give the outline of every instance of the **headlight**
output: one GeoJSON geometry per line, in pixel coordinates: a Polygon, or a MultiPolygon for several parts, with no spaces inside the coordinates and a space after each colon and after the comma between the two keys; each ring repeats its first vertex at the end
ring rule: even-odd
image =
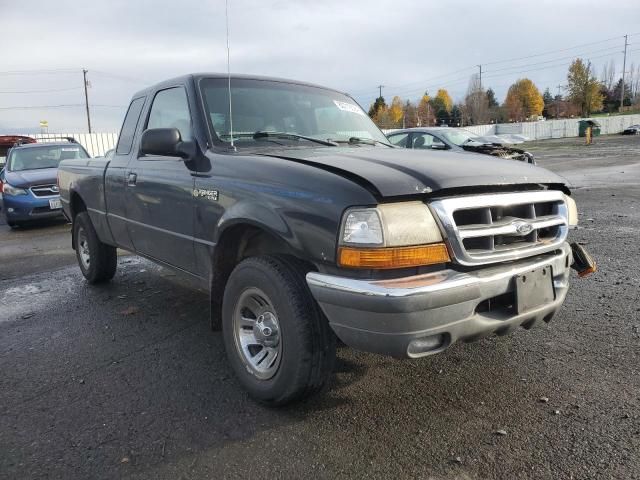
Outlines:
{"type": "Polygon", "coordinates": [[[3,193],[6,195],[12,196],[27,195],[27,191],[25,189],[17,188],[7,183],[4,183],[3,189],[3,193]]]}
{"type": "Polygon", "coordinates": [[[338,255],[338,262],[341,266],[361,268],[400,268],[449,262],[450,258],[440,230],[428,207],[421,201],[384,204],[371,208],[354,208],[346,211],[343,218],[340,236],[340,245],[338,255]]]}
{"type": "Polygon", "coordinates": [[[567,207],[568,211],[569,227],[576,227],[578,224],[578,212],[576,203],[573,198],[565,194],[565,200],[567,207]]]}
{"type": "Polygon", "coordinates": [[[344,225],[342,235],[342,243],[353,245],[370,245],[379,246],[383,245],[383,234],[381,222],[379,214],[376,209],[354,209],[347,212],[344,221],[344,225]]]}

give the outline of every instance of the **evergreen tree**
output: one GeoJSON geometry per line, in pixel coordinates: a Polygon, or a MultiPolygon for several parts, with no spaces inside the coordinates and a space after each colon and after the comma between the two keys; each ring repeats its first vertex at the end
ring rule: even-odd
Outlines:
{"type": "Polygon", "coordinates": [[[492,88],[490,88],[486,91],[486,95],[488,103],[489,108],[493,108],[498,107],[499,104],[496,98],[495,93],[492,88]]]}
{"type": "Polygon", "coordinates": [[[381,110],[386,110],[387,106],[384,97],[380,96],[376,98],[374,102],[371,106],[368,113],[369,117],[373,119],[374,118],[378,115],[381,110]]]}

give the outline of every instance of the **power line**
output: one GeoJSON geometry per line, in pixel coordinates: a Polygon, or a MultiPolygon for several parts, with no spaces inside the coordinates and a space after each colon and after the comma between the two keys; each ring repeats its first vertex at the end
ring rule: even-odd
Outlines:
{"type": "Polygon", "coordinates": [[[44,93],[53,93],[69,91],[78,90],[83,87],[71,87],[69,88],[56,89],[36,90],[13,91],[0,91],[0,94],[23,94],[44,93]]]}
{"type": "MultiPolygon", "coordinates": [[[[560,49],[547,51],[536,54],[488,62],[483,62],[482,66],[493,65],[540,57],[557,53],[564,52],[587,46],[595,45],[613,41],[622,37],[618,36],[596,41],[573,46],[560,49]]],[[[436,79],[449,76],[459,72],[477,68],[477,64],[473,66],[469,66],[451,73],[401,85],[392,86],[388,88],[400,88],[402,87],[420,83],[426,83],[436,79]]],[[[503,68],[506,69],[526,67],[527,64],[523,65],[503,68]]],[[[558,59],[557,59],[539,63],[548,63],[559,60],[558,59]]],[[[598,50],[601,51],[613,49],[615,47],[610,47],[610,48],[598,50]]],[[[445,83],[450,84],[457,80],[453,80],[445,83]]],[[[414,92],[418,89],[411,89],[410,92],[414,92]]],[[[639,32],[629,36],[640,34],[639,32]]],[[[575,54],[575,56],[584,54],[575,54]]],[[[420,87],[421,91],[424,88],[420,87]]],[[[493,70],[494,72],[499,70],[493,70]]]]}
{"type": "MultiPolygon", "coordinates": [[[[564,62],[537,68],[529,68],[517,71],[488,75],[483,71],[483,78],[498,78],[525,73],[561,67],[570,65],[571,62],[564,62]]],[[[409,95],[417,93],[426,89],[428,90],[436,87],[436,85],[426,86],[418,88],[393,92],[397,95],[409,95]]],[[[468,77],[461,77],[444,83],[449,87],[463,83],[468,81],[468,77]]],[[[587,56],[588,59],[595,59],[613,56],[622,52],[610,52],[605,54],[596,56],[587,56]]],[[[566,58],[575,58],[575,56],[570,56],[551,60],[548,62],[562,60],[566,58]]],[[[528,65],[533,66],[549,63],[547,62],[539,62],[528,65]]],[[[514,67],[509,67],[509,69],[526,67],[526,64],[514,67]]],[[[497,69],[486,73],[497,72],[508,69],[497,69]]],[[[629,50],[628,53],[639,50],[638,48],[634,50],[629,50]]],[[[592,53],[595,53],[604,50],[597,50],[592,53]]],[[[586,56],[583,52],[581,56],[586,56]]],[[[368,98],[363,101],[366,102],[368,98]]]]}
{"type": "Polygon", "coordinates": [[[117,79],[122,81],[134,83],[138,84],[149,85],[152,83],[143,79],[137,78],[116,74],[111,73],[99,70],[92,70],[92,73],[109,77],[117,79]]]}
{"type": "MultiPolygon", "coordinates": [[[[0,110],[16,110],[39,109],[45,109],[66,108],[85,107],[85,104],[81,103],[77,104],[70,104],[48,105],[19,106],[1,107],[0,106],[0,110]]],[[[126,105],[119,105],[97,104],[92,104],[91,107],[104,108],[126,108],[126,105]]]]}
{"type": "Polygon", "coordinates": [[[591,52],[577,53],[569,56],[557,58],[540,62],[533,63],[529,63],[521,65],[507,67],[503,67],[498,69],[490,70],[485,73],[490,73],[508,70],[525,67],[541,65],[567,59],[573,59],[577,57],[600,52],[614,50],[608,53],[613,54],[618,53],[618,47],[609,47],[605,49],[596,50],[591,52]]]}
{"type": "Polygon", "coordinates": [[[83,104],[62,104],[58,105],[48,105],[26,106],[20,106],[0,107],[0,110],[11,110],[34,109],[43,109],[62,108],[83,107],[83,104]]]}
{"type": "Polygon", "coordinates": [[[505,63],[519,60],[532,58],[549,55],[550,54],[563,52],[586,46],[594,45],[608,42],[614,40],[618,40],[622,36],[616,36],[603,40],[591,42],[561,49],[551,51],[547,51],[542,53],[502,60],[490,62],[485,62],[484,65],[492,65],[501,63],[505,63]]]}
{"type": "Polygon", "coordinates": [[[56,74],[66,74],[77,73],[79,69],[52,69],[44,70],[24,70],[4,71],[0,71],[0,75],[25,75],[56,74]]]}

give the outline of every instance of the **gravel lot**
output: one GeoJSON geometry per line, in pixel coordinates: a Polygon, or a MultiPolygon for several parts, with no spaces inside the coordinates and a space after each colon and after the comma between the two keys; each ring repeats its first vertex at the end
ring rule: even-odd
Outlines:
{"type": "Polygon", "coordinates": [[[172,273],[132,256],[121,256],[118,274],[111,284],[97,288],[85,285],[69,246],[69,226],[59,223],[16,232],[0,225],[0,478],[149,478],[172,479],[233,478],[354,478],[513,479],[625,479],[640,478],[640,165],[640,137],[601,137],[589,148],[577,139],[541,142],[526,146],[539,157],[539,163],[569,178],[576,187],[575,196],[583,216],[574,237],[584,243],[598,261],[600,272],[584,280],[573,276],[573,285],[563,309],[549,326],[455,346],[443,354],[416,361],[401,361],[341,349],[331,390],[307,402],[279,410],[266,409],[248,399],[232,375],[224,356],[220,333],[208,330],[207,294],[191,288],[172,273]]]}

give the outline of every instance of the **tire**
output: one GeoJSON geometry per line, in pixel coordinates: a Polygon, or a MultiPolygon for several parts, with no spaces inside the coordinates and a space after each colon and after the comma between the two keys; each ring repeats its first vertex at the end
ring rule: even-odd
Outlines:
{"type": "Polygon", "coordinates": [[[73,222],[74,246],[76,253],[77,260],[83,275],[90,284],[95,284],[111,280],[115,274],[117,266],[117,252],[115,247],[103,243],[99,239],[88,215],[87,212],[81,212],[75,217],[73,222]]]}
{"type": "Polygon", "coordinates": [[[240,382],[252,398],[271,406],[280,406],[309,396],[321,390],[331,375],[335,361],[336,339],[307,285],[304,275],[308,271],[302,262],[292,257],[284,256],[261,256],[244,259],[231,273],[224,292],[222,314],[223,339],[229,362],[240,382]],[[263,353],[265,357],[261,365],[257,360],[263,353]]]}
{"type": "Polygon", "coordinates": [[[9,227],[13,229],[20,227],[20,224],[15,222],[10,221],[6,220],[8,221],[6,222],[9,227]]]}

